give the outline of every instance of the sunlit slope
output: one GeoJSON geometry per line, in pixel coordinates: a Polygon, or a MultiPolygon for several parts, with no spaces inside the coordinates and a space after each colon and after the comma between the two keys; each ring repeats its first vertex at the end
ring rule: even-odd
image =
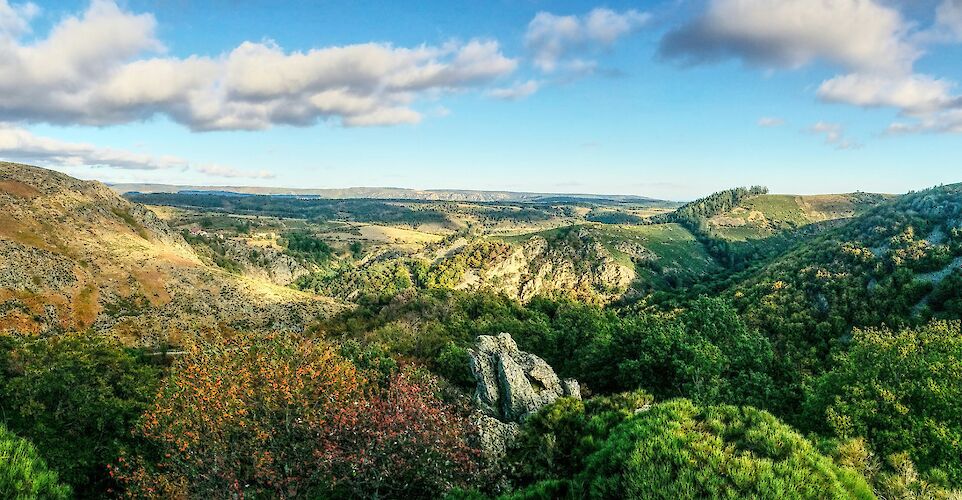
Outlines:
{"type": "Polygon", "coordinates": [[[204,264],[182,238],[145,207],[128,202],[100,183],[82,181],[42,168],[0,162],[0,332],[40,333],[45,331],[84,329],[112,330],[135,341],[154,336],[180,335],[205,328],[236,327],[299,328],[305,318],[337,308],[333,302],[258,281],[235,276],[204,264]]]}
{"type": "Polygon", "coordinates": [[[903,195],[869,210],[839,227],[802,241],[795,248],[736,282],[729,292],[751,322],[788,342],[800,339],[826,349],[830,342],[845,338],[852,326],[898,325],[926,320],[932,317],[955,319],[962,317],[962,183],[903,195]]]}
{"type": "Polygon", "coordinates": [[[736,207],[715,215],[708,219],[708,225],[713,234],[735,241],[766,238],[783,231],[789,231],[813,224],[852,218],[863,213],[889,198],[884,195],[861,193],[814,195],[809,196],[764,194],[750,197],[741,201],[736,207]]]}

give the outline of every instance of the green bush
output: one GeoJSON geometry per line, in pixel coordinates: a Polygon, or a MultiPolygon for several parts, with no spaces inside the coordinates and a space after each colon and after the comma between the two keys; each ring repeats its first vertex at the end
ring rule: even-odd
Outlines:
{"type": "Polygon", "coordinates": [[[0,498],[15,500],[23,500],[39,498],[50,499],[65,499],[70,497],[70,490],[67,486],[60,484],[57,473],[49,469],[44,461],[39,455],[31,443],[9,432],[4,426],[0,425],[0,498]]]}
{"type": "Polygon", "coordinates": [[[544,481],[571,477],[583,469],[585,457],[594,452],[616,426],[626,419],[650,405],[654,399],[643,390],[606,397],[596,397],[584,402],[573,398],[562,398],[543,408],[525,421],[520,435],[508,456],[509,469],[514,471],[514,481],[521,485],[544,481]]]}
{"type": "Polygon", "coordinates": [[[160,376],[159,369],[147,363],[136,352],[126,349],[115,340],[104,336],[81,334],[66,334],[44,338],[7,337],[0,339],[0,415],[9,429],[34,443],[48,464],[60,473],[61,478],[81,496],[99,496],[114,484],[108,475],[107,466],[116,460],[122,447],[131,442],[130,430],[151,399],[160,376]]]}
{"type": "Polygon", "coordinates": [[[808,440],[767,412],[748,407],[722,406],[697,407],[687,400],[673,400],[653,407],[630,418],[615,428],[599,450],[586,459],[586,468],[573,481],[577,495],[592,498],[875,498],[862,476],[853,470],[837,466],[831,459],[819,453],[808,440]]]}

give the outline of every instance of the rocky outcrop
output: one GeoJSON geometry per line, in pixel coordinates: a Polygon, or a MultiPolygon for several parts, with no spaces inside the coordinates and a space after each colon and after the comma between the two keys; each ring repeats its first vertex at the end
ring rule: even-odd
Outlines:
{"type": "Polygon", "coordinates": [[[290,285],[298,278],[310,273],[309,269],[304,266],[293,257],[271,247],[252,246],[239,239],[224,239],[222,243],[227,253],[227,257],[243,265],[245,275],[253,278],[271,282],[277,285],[284,286],[290,285]]]}
{"type": "Polygon", "coordinates": [[[576,379],[561,380],[544,360],[533,354],[521,351],[508,333],[502,333],[496,336],[480,336],[475,348],[470,350],[471,368],[477,382],[475,401],[479,409],[477,423],[481,438],[481,448],[486,459],[493,462],[502,457],[520,430],[520,425],[527,417],[561,397],[567,396],[580,399],[580,387],[576,379]]]}

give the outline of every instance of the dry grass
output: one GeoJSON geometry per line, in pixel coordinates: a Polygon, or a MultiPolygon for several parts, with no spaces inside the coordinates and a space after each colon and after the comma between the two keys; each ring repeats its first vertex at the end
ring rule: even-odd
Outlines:
{"type": "Polygon", "coordinates": [[[0,180],[0,193],[4,193],[16,197],[24,199],[32,199],[41,195],[40,191],[39,191],[33,187],[18,181],[10,180],[0,180]]]}

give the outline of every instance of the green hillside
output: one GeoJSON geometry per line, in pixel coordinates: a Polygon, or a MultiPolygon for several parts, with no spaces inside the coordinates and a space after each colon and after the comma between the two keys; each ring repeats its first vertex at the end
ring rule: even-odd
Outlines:
{"type": "Polygon", "coordinates": [[[908,194],[871,209],[843,226],[810,239],[734,285],[728,292],[751,323],[771,333],[783,343],[800,348],[814,348],[825,353],[831,342],[847,336],[852,326],[899,326],[935,318],[958,318],[961,313],[962,278],[962,183],[908,194]]]}
{"type": "Polygon", "coordinates": [[[766,238],[783,231],[788,231],[823,222],[852,218],[883,202],[890,197],[884,195],[861,193],[822,195],[805,196],[768,194],[753,196],[741,201],[736,207],[718,214],[708,219],[708,225],[711,231],[722,238],[735,241],[766,238]]]}

